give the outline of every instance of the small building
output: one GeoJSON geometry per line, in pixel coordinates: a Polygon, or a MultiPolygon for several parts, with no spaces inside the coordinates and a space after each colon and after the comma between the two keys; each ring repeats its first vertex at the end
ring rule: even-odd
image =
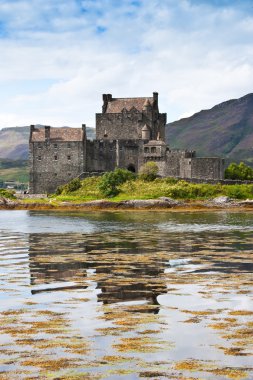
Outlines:
{"type": "Polygon", "coordinates": [[[30,177],[29,189],[31,193],[53,193],[58,186],[68,183],[71,179],[93,173],[100,173],[114,170],[117,167],[124,168],[137,173],[144,162],[153,161],[157,163],[160,176],[203,179],[223,179],[224,167],[224,160],[216,157],[208,158],[196,157],[195,151],[172,150],[165,144],[166,113],[160,113],[158,106],[158,93],[154,92],[152,97],[128,98],[113,98],[111,94],[103,94],[102,112],[96,114],[96,140],[87,140],[85,123],[81,128],[53,128],[48,126],[37,128],[31,125],[29,145],[30,177]]]}

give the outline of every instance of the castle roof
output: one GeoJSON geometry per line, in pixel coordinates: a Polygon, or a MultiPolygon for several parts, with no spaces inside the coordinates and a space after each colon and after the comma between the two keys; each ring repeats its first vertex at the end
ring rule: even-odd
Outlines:
{"type": "Polygon", "coordinates": [[[130,111],[133,107],[137,109],[138,111],[142,112],[144,106],[147,101],[152,105],[153,103],[153,98],[151,97],[148,98],[144,97],[140,97],[136,98],[113,98],[109,101],[107,106],[106,113],[121,113],[121,112],[124,108],[128,111],[130,111]]]}
{"type": "MultiPolygon", "coordinates": [[[[53,141],[82,141],[84,136],[83,137],[83,132],[82,128],[72,128],[66,127],[58,128],[50,127],[50,140],[53,141]]],[[[45,141],[45,127],[39,127],[41,128],[36,128],[32,131],[31,140],[33,142],[41,142],[45,141]]]]}
{"type": "Polygon", "coordinates": [[[148,98],[146,98],[146,99],[143,106],[144,108],[150,106],[151,104],[148,98]]]}
{"type": "Polygon", "coordinates": [[[142,129],[142,131],[150,131],[150,128],[146,125],[148,124],[145,124],[142,129]]]}

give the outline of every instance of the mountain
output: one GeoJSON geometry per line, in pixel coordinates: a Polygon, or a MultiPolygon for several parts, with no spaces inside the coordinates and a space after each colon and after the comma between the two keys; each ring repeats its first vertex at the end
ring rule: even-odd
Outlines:
{"type": "Polygon", "coordinates": [[[221,156],[228,159],[228,161],[244,161],[252,166],[253,164],[253,95],[252,93],[240,98],[227,101],[217,105],[208,110],[203,110],[190,117],[173,122],[166,125],[166,142],[172,148],[195,150],[197,151],[198,156],[221,156]]]}
{"type": "Polygon", "coordinates": [[[30,127],[14,127],[12,128],[5,128],[0,131],[0,158],[16,160],[22,159],[28,159],[28,147],[29,135],[30,127]]]}
{"type": "MultiPolygon", "coordinates": [[[[25,127],[20,127],[4,128],[0,130],[0,159],[21,160],[27,160],[28,158],[29,141],[30,127],[24,126],[25,127]]],[[[92,140],[95,136],[95,132],[94,128],[87,127],[86,132],[87,130],[87,137],[92,140]]]]}

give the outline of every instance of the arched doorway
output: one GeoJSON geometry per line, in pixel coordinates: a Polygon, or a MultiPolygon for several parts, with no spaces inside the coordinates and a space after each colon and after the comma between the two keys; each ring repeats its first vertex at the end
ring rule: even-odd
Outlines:
{"type": "Polygon", "coordinates": [[[135,173],[136,172],[135,167],[133,164],[129,164],[131,165],[128,165],[127,170],[132,172],[135,173]]]}

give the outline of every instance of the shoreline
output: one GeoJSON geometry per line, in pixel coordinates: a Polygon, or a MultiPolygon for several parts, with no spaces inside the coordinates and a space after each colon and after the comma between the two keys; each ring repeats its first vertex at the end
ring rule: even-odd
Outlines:
{"type": "Polygon", "coordinates": [[[27,203],[20,200],[12,200],[5,198],[0,198],[0,210],[18,210],[65,211],[145,211],[159,211],[182,212],[198,212],[221,211],[232,211],[253,212],[253,200],[231,200],[224,197],[222,199],[210,200],[193,200],[179,201],[169,198],[162,197],[158,199],[121,201],[115,202],[107,200],[99,200],[76,203],[68,202],[55,203],[50,200],[46,203],[35,202],[37,201],[27,203]]]}

